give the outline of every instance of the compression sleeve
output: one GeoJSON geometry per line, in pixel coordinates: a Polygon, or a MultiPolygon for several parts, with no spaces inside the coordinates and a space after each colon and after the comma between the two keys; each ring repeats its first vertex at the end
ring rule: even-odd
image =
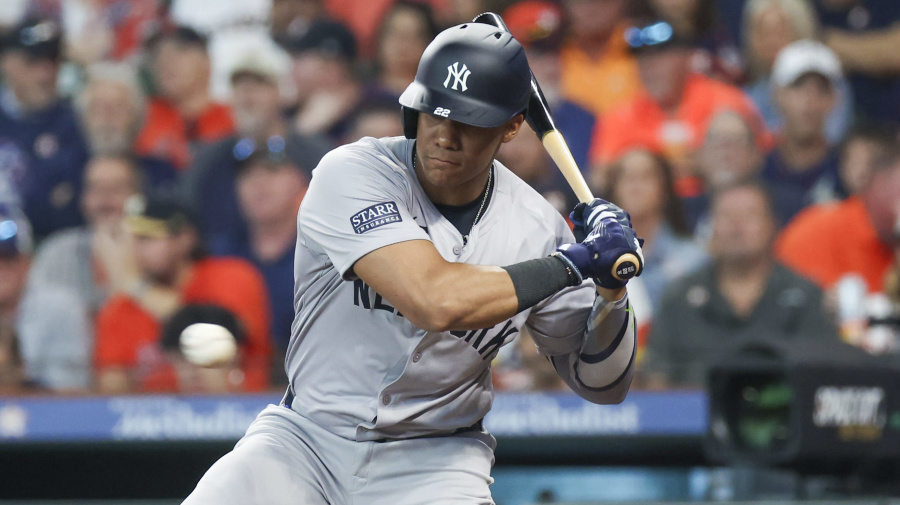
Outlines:
{"type": "Polygon", "coordinates": [[[587,400],[597,403],[618,403],[623,399],[629,388],[633,374],[636,349],[636,327],[635,318],[626,294],[622,299],[615,301],[608,301],[597,295],[590,314],[580,350],[566,354],[551,356],[551,361],[562,379],[578,394],[587,400]]]}

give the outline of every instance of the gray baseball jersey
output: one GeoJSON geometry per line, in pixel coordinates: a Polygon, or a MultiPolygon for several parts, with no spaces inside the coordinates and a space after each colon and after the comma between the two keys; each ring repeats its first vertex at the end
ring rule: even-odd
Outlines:
{"type": "Polygon", "coordinates": [[[565,221],[549,203],[500,163],[494,162],[495,183],[489,204],[464,245],[461,233],[435,208],[419,184],[412,163],[413,141],[401,137],[382,139],[366,138],[328,153],[316,169],[299,214],[295,269],[295,319],[285,365],[296,395],[291,408],[345,439],[364,441],[447,434],[478,423],[490,409],[492,398],[490,363],[496,352],[526,326],[544,355],[578,354],[595,295],[592,282],[563,290],[530,309],[492,327],[468,331],[430,332],[417,328],[385,299],[352,274],[354,262],[378,248],[409,240],[430,240],[446,261],[502,266],[549,255],[558,245],[575,241],[565,221]]]}

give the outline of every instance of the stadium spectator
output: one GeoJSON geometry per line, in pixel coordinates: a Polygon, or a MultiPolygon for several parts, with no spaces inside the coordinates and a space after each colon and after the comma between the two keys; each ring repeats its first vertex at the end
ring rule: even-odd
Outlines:
{"type": "Polygon", "coordinates": [[[643,249],[645,264],[641,277],[650,299],[652,310],[656,312],[665,289],[674,280],[692,271],[706,261],[708,255],[692,240],[681,201],[675,193],[672,171],[666,160],[643,149],[636,149],[627,152],[608,169],[608,199],[622,207],[630,216],[633,227],[640,237],[644,239],[643,249]]]}
{"type": "Polygon", "coordinates": [[[305,135],[324,134],[337,143],[346,133],[348,120],[363,98],[363,88],[356,75],[357,47],[353,34],[342,24],[330,21],[316,21],[303,36],[290,42],[289,49],[293,57],[292,75],[297,88],[298,96],[297,108],[293,113],[293,127],[297,133],[305,135]]]}
{"type": "Polygon", "coordinates": [[[722,359],[735,347],[760,338],[784,338],[837,339],[837,334],[825,313],[821,290],[776,261],[771,251],[778,225],[765,187],[755,182],[742,182],[720,189],[715,195],[712,206],[713,231],[710,244],[711,264],[671,284],[665,293],[653,323],[642,369],[643,379],[649,387],[670,386],[704,386],[708,367],[722,359]]]}
{"type": "Polygon", "coordinates": [[[170,317],[163,327],[160,343],[174,370],[180,393],[221,393],[236,392],[241,390],[240,384],[229,377],[241,374],[238,352],[234,357],[205,366],[190,362],[191,355],[190,340],[186,340],[188,345],[182,346],[182,333],[193,325],[200,323],[219,326],[228,331],[238,349],[246,346],[246,332],[232,312],[218,305],[200,304],[187,304],[170,317]]]}
{"type": "Polygon", "coordinates": [[[92,340],[87,310],[72,292],[57,286],[38,285],[25,283],[31,262],[32,242],[29,223],[20,210],[8,205],[0,205],[0,340],[5,340],[5,345],[0,342],[0,354],[9,353],[5,359],[13,365],[12,373],[24,376],[28,383],[41,388],[58,391],[87,391],[91,380],[91,368],[90,351],[92,340]]]}
{"type": "Polygon", "coordinates": [[[133,196],[141,193],[141,180],[133,160],[125,156],[104,155],[92,157],[85,170],[84,190],[81,196],[81,207],[87,225],[58,231],[45,239],[36,253],[29,275],[29,284],[39,286],[57,285],[71,291],[88,310],[92,319],[112,292],[127,290],[137,274],[129,257],[132,253],[128,235],[123,228],[126,201],[133,196]]]}
{"type": "Polygon", "coordinates": [[[13,186],[37,237],[43,237],[55,230],[80,224],[81,218],[77,203],[84,165],[88,155],[75,112],[58,94],[56,87],[62,49],[60,27],[54,20],[26,19],[11,30],[0,45],[0,67],[3,77],[3,86],[0,92],[0,154],[4,161],[0,167],[13,186]]]}
{"type": "Polygon", "coordinates": [[[861,123],[853,128],[848,134],[841,149],[840,166],[840,175],[842,183],[847,193],[851,195],[859,194],[864,189],[869,178],[874,169],[874,164],[879,157],[884,155],[884,146],[888,146],[897,141],[892,127],[877,123],[861,123]]]}
{"type": "Polygon", "coordinates": [[[762,168],[763,155],[758,148],[755,132],[743,115],[730,110],[723,110],[715,115],[710,122],[696,158],[696,172],[703,182],[703,192],[683,200],[690,229],[704,244],[708,235],[710,222],[708,216],[710,196],[717,188],[759,176],[762,168]]]}
{"type": "Polygon", "coordinates": [[[731,84],[738,84],[743,78],[744,73],[742,57],[728,29],[718,18],[718,12],[714,0],[641,0],[637,2],[638,14],[651,18],[659,18],[669,23],[681,38],[695,41],[696,49],[692,58],[692,70],[731,84]]]}
{"type": "Polygon", "coordinates": [[[378,29],[375,66],[377,72],[373,83],[368,86],[367,95],[385,95],[392,98],[396,104],[400,95],[415,78],[420,58],[426,47],[439,31],[431,9],[427,4],[410,0],[397,0],[384,16],[378,29]]]}
{"type": "Polygon", "coordinates": [[[773,149],[766,157],[762,173],[763,179],[770,183],[774,191],[776,213],[782,226],[790,221],[801,209],[810,204],[830,201],[846,197],[839,173],[839,149],[828,141],[825,131],[827,117],[834,107],[837,83],[841,76],[840,64],[833,52],[818,42],[802,40],[787,45],[778,55],[771,75],[773,91],[784,126],[773,149]]]}
{"type": "MultiPolygon", "coordinates": [[[[146,102],[135,71],[129,64],[104,62],[95,64],[88,68],[86,84],[76,100],[76,105],[92,156],[132,156],[135,151],[135,143],[142,127],[146,108],[146,102]]],[[[138,156],[135,160],[145,184],[149,190],[168,188],[174,185],[178,173],[172,165],[163,159],[147,156],[138,156]]]]}
{"type": "MultiPolygon", "coordinates": [[[[798,40],[815,39],[818,32],[818,23],[815,11],[809,0],[750,0],[744,5],[743,22],[744,48],[748,64],[749,82],[744,88],[764,118],[767,128],[776,133],[782,126],[782,120],[775,103],[771,86],[770,74],[777,55],[787,45],[798,40]]],[[[853,119],[853,99],[848,81],[842,77],[837,83],[836,105],[829,116],[826,127],[827,137],[832,144],[842,140],[853,119]]]]}
{"type": "Polygon", "coordinates": [[[161,342],[163,323],[187,305],[215,305],[232,312],[247,332],[247,342],[240,357],[243,374],[229,374],[229,389],[253,391],[264,389],[268,383],[270,348],[268,302],[264,281],[256,270],[243,259],[207,258],[189,212],[170,198],[153,197],[141,202],[129,203],[126,225],[134,238],[134,254],[140,280],[127,292],[113,295],[98,313],[94,358],[97,369],[99,392],[118,393],[141,391],[178,391],[182,386],[161,342]]]}
{"type": "MultiPolygon", "coordinates": [[[[673,166],[679,196],[686,197],[697,194],[701,189],[699,182],[692,174],[691,157],[705,135],[707,124],[717,112],[727,109],[739,112],[752,123],[761,122],[751,101],[738,89],[691,71],[690,62],[693,45],[691,41],[682,39],[666,22],[655,22],[650,24],[630,27],[623,36],[637,58],[644,89],[639,95],[604,115],[595,131],[592,153],[593,172],[592,179],[596,187],[604,187],[605,166],[617,159],[626,151],[635,147],[645,147],[653,152],[662,154],[673,166]]],[[[761,134],[758,139],[761,144],[768,141],[768,136],[761,134]]]]}
{"type": "Polygon", "coordinates": [[[309,173],[318,163],[321,157],[333,146],[322,136],[297,134],[292,130],[282,111],[282,91],[278,84],[288,68],[280,63],[286,56],[276,52],[254,52],[243,55],[232,70],[231,76],[234,114],[237,134],[205,147],[198,152],[193,169],[183,176],[180,186],[184,202],[191,202],[201,234],[207,241],[218,235],[241,235],[246,233],[246,224],[240,210],[235,190],[236,164],[259,146],[268,146],[273,150],[285,149],[292,163],[309,173]]]}
{"type": "Polygon", "coordinates": [[[137,139],[136,149],[139,155],[164,159],[180,170],[186,170],[191,167],[193,153],[200,144],[212,142],[231,135],[235,130],[230,108],[212,100],[210,89],[211,64],[206,45],[207,39],[195,30],[184,26],[165,26],[147,40],[146,48],[151,64],[151,71],[157,94],[149,102],[143,127],[137,139]]]}
{"type": "Polygon", "coordinates": [[[89,0],[68,0],[61,3],[61,16],[66,36],[67,58],[71,61],[85,67],[105,60],[122,61],[128,60],[140,51],[144,36],[162,19],[163,10],[158,0],[107,0],[100,2],[89,0]]]}
{"type": "Polygon", "coordinates": [[[818,12],[822,27],[821,39],[838,55],[851,83],[857,114],[870,119],[896,121],[900,119],[900,62],[895,53],[900,41],[900,2],[885,0],[817,0],[815,4],[818,12]]]}
{"type": "Polygon", "coordinates": [[[589,110],[598,117],[613,107],[631,99],[641,90],[641,82],[635,60],[629,49],[624,37],[626,19],[624,15],[626,0],[564,0],[570,23],[571,36],[561,53],[562,63],[562,89],[565,96],[589,110]]]}
{"type": "Polygon", "coordinates": [[[327,13],[323,0],[272,0],[270,14],[271,37],[280,45],[286,48],[289,41],[293,40],[305,33],[315,20],[325,17],[327,13]]]}
{"type": "Polygon", "coordinates": [[[883,293],[884,278],[893,260],[893,248],[898,243],[897,224],[900,219],[900,154],[895,134],[884,137],[889,143],[880,147],[873,166],[873,171],[860,194],[838,203],[812,206],[800,213],[781,234],[776,245],[777,255],[785,264],[811,279],[824,289],[830,289],[842,278],[850,274],[860,275],[865,284],[865,291],[869,293],[883,293]]]}
{"type": "Polygon", "coordinates": [[[501,146],[497,158],[520,178],[530,185],[558,210],[562,215],[567,216],[578,202],[574,193],[553,163],[539,138],[532,131],[522,131],[513,140],[501,146]]]}
{"type": "MultiPolygon", "coordinates": [[[[565,138],[577,164],[583,171],[588,168],[588,154],[596,121],[593,113],[564,96],[562,89],[562,78],[563,72],[561,54],[568,24],[565,11],[556,3],[540,0],[527,0],[515,4],[504,12],[503,17],[513,35],[524,47],[532,70],[553,113],[555,124],[565,138]]],[[[559,186],[565,185],[565,181],[561,173],[553,171],[557,180],[552,183],[559,186]]]]}
{"type": "Polygon", "coordinates": [[[345,143],[353,142],[367,136],[378,138],[403,135],[403,128],[401,118],[398,109],[398,102],[396,98],[383,97],[368,99],[355,113],[351,119],[348,128],[348,132],[344,139],[345,143]]]}
{"type": "MultiPolygon", "coordinates": [[[[291,334],[291,325],[294,319],[293,292],[294,251],[297,234],[296,216],[309,181],[308,173],[293,165],[283,150],[271,150],[263,146],[236,165],[237,173],[236,189],[241,211],[248,224],[246,234],[218,236],[209,243],[212,254],[219,256],[236,256],[249,261],[261,272],[268,290],[271,318],[271,335],[275,350],[283,357],[291,334]]],[[[279,379],[278,383],[287,383],[281,359],[276,361],[272,376],[279,379]]]]}

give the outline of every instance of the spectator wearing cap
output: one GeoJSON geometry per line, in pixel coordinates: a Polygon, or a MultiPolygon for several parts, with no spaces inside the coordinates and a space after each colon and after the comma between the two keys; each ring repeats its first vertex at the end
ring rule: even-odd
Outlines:
{"type": "MultiPolygon", "coordinates": [[[[748,69],[748,82],[743,88],[762,114],[768,129],[777,133],[782,127],[782,117],[779,113],[772,92],[770,75],[777,55],[787,45],[798,40],[815,38],[819,30],[819,25],[815,10],[810,0],[749,0],[743,7],[743,42],[748,69]]],[[[830,142],[837,143],[841,141],[848,130],[854,114],[853,99],[847,79],[841,79],[838,84],[837,103],[827,121],[827,135],[830,142]]]]}
{"type": "Polygon", "coordinates": [[[900,62],[897,56],[897,48],[900,44],[900,2],[889,0],[816,0],[815,5],[821,25],[820,39],[836,53],[850,82],[858,115],[871,120],[892,121],[897,122],[900,118],[900,62]]]}
{"type": "Polygon", "coordinates": [[[648,16],[657,16],[670,24],[679,36],[696,40],[696,50],[692,59],[693,70],[730,84],[738,84],[744,77],[742,57],[729,30],[719,19],[715,0],[638,0],[637,5],[644,4],[644,9],[648,16]]]}
{"type": "Polygon", "coordinates": [[[31,263],[32,241],[30,226],[22,212],[10,205],[0,204],[0,342],[0,354],[11,353],[5,358],[0,356],[0,370],[4,361],[15,366],[18,360],[18,377],[40,388],[61,391],[86,391],[91,381],[91,368],[90,351],[93,340],[90,328],[88,312],[72,292],[57,286],[35,286],[25,283],[31,263]]]}
{"type": "Polygon", "coordinates": [[[273,40],[281,46],[285,46],[290,41],[303,34],[315,20],[325,17],[327,13],[325,7],[324,0],[273,0],[271,4],[270,17],[270,33],[273,40]]]}
{"type": "MultiPolygon", "coordinates": [[[[524,47],[532,70],[539,83],[553,113],[555,123],[565,138],[576,162],[585,171],[588,167],[588,156],[591,140],[591,133],[595,127],[596,119],[593,113],[565,96],[562,89],[563,67],[561,53],[568,26],[565,10],[556,3],[540,0],[528,0],[513,5],[504,12],[503,17],[513,35],[524,47]]],[[[563,192],[568,203],[578,203],[559,170],[551,170],[554,181],[550,184],[563,192]]],[[[541,160],[546,161],[545,155],[541,160]]]]}
{"type": "Polygon", "coordinates": [[[281,107],[285,96],[279,84],[286,76],[290,58],[280,50],[271,47],[269,51],[256,51],[242,55],[231,72],[232,101],[237,133],[205,147],[198,152],[193,169],[183,176],[180,189],[184,202],[191,202],[202,236],[208,241],[219,236],[238,236],[246,234],[246,222],[240,210],[235,187],[238,164],[258,149],[284,152],[293,165],[309,174],[322,158],[334,145],[323,136],[298,134],[292,128],[281,107]]]}
{"type": "Polygon", "coordinates": [[[12,29],[1,46],[0,66],[5,81],[0,92],[0,150],[5,163],[0,168],[11,181],[37,236],[42,238],[53,231],[82,223],[77,203],[83,169],[88,155],[76,115],[70,105],[60,99],[56,87],[62,49],[60,26],[53,20],[27,19],[12,29]]]}
{"type": "Polygon", "coordinates": [[[93,65],[87,69],[87,80],[75,103],[93,157],[133,157],[148,190],[160,190],[174,186],[178,171],[166,160],[150,156],[136,156],[135,144],[143,124],[147,105],[134,68],[125,63],[102,62],[93,65]]]}
{"type": "MultiPolygon", "coordinates": [[[[237,164],[236,191],[241,212],[247,223],[246,233],[238,235],[222,235],[210,241],[210,251],[217,256],[235,256],[245,259],[255,265],[262,274],[267,286],[272,318],[271,333],[276,350],[283,356],[291,335],[291,325],[294,319],[293,298],[293,284],[294,252],[297,235],[296,215],[309,181],[308,173],[294,166],[283,150],[272,151],[262,147],[237,164]]],[[[279,372],[283,376],[283,368],[279,372]]]]}
{"type": "Polygon", "coordinates": [[[589,110],[598,117],[612,108],[631,99],[640,91],[642,86],[634,56],[630,52],[623,35],[627,26],[625,16],[626,0],[565,0],[563,4],[571,21],[570,37],[561,53],[562,63],[562,91],[565,96],[589,110]]]}
{"type": "Polygon", "coordinates": [[[183,172],[191,167],[194,152],[200,145],[220,140],[234,133],[234,126],[230,107],[212,100],[210,88],[211,64],[206,45],[206,38],[195,30],[182,26],[167,26],[152,36],[146,44],[153,80],[156,87],[156,96],[149,102],[143,127],[137,139],[136,148],[138,154],[164,159],[183,172]]]}
{"type": "MultiPolygon", "coordinates": [[[[761,119],[749,98],[739,89],[691,71],[690,61],[694,45],[692,40],[681,38],[667,22],[656,21],[630,27],[623,35],[632,52],[636,55],[644,90],[639,95],[604,115],[595,131],[591,157],[593,167],[592,182],[601,189],[604,185],[605,167],[631,148],[643,147],[663,156],[673,165],[678,196],[690,198],[703,190],[695,175],[692,158],[705,134],[708,123],[718,112],[728,109],[743,114],[752,124],[761,124],[761,119]]],[[[758,139],[761,144],[769,142],[766,134],[759,134],[758,139]]]]}
{"type": "Polygon", "coordinates": [[[375,56],[376,74],[373,82],[369,84],[366,92],[368,96],[385,96],[391,98],[396,103],[408,84],[414,80],[422,54],[427,46],[439,31],[430,6],[411,0],[397,0],[385,14],[378,28],[375,56]]]}
{"type": "Polygon", "coordinates": [[[783,126],[775,146],[765,159],[762,176],[774,189],[776,213],[782,225],[786,223],[805,206],[846,197],[839,175],[839,150],[828,141],[826,134],[827,119],[835,104],[837,83],[841,76],[840,63],[832,51],[820,43],[803,39],[789,45],[779,53],[774,65],[771,80],[777,106],[783,119],[783,126]]]}
{"type": "Polygon", "coordinates": [[[101,308],[97,318],[97,329],[94,359],[97,369],[99,391],[106,393],[121,393],[135,391],[177,391],[181,389],[176,372],[161,343],[163,326],[177,311],[187,305],[215,305],[231,311],[246,331],[247,341],[240,357],[242,374],[231,374],[231,389],[251,391],[264,389],[268,383],[270,349],[268,301],[264,281],[254,267],[245,261],[237,258],[209,258],[205,254],[190,212],[170,198],[153,197],[130,202],[125,225],[134,238],[134,255],[137,277],[128,292],[114,295],[101,308]]]}
{"type": "Polygon", "coordinates": [[[346,133],[348,119],[364,97],[363,88],[356,75],[357,51],[356,41],[349,29],[337,22],[320,20],[313,23],[303,36],[289,43],[289,49],[293,58],[292,76],[297,89],[297,106],[293,113],[293,128],[300,134],[324,134],[337,143],[346,133]]]}

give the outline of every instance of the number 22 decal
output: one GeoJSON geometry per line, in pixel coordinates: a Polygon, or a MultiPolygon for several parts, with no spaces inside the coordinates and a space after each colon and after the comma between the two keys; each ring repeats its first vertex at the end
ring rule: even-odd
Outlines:
{"type": "Polygon", "coordinates": [[[444,117],[448,117],[452,110],[441,107],[437,107],[434,112],[433,115],[444,117]]]}

